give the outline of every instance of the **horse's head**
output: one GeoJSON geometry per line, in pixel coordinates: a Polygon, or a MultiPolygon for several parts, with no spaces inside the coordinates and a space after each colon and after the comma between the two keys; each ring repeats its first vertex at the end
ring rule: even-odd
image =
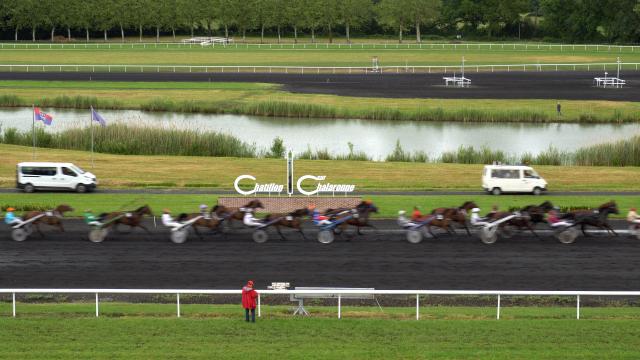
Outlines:
{"type": "Polygon", "coordinates": [[[478,207],[476,203],[472,201],[465,201],[460,208],[461,209],[466,210],[464,211],[468,212],[474,208],[476,208],[478,207]]]}
{"type": "Polygon", "coordinates": [[[289,213],[289,215],[295,218],[298,218],[310,215],[310,210],[307,208],[303,208],[295,210],[293,212],[289,213]]]}
{"type": "Polygon", "coordinates": [[[549,201],[545,201],[541,204],[538,206],[545,212],[547,212],[553,209],[554,208],[553,204],[549,201]]]}
{"type": "Polygon", "coordinates": [[[246,208],[259,209],[257,208],[264,209],[264,207],[260,200],[255,199],[251,201],[246,205],[244,207],[246,208]]]}
{"type": "Polygon", "coordinates": [[[360,203],[356,208],[358,212],[363,213],[377,213],[378,211],[377,207],[373,204],[373,202],[369,200],[365,200],[360,203]]]}
{"type": "Polygon", "coordinates": [[[619,211],[616,202],[613,200],[601,205],[597,210],[601,213],[606,211],[606,212],[615,214],[619,214],[619,211]]]}
{"type": "Polygon", "coordinates": [[[61,214],[63,214],[66,212],[70,212],[74,210],[70,205],[65,204],[61,204],[55,208],[55,211],[61,214]]]}
{"type": "Polygon", "coordinates": [[[149,206],[147,205],[145,205],[135,210],[134,213],[141,215],[146,215],[153,216],[153,214],[149,206]]]}

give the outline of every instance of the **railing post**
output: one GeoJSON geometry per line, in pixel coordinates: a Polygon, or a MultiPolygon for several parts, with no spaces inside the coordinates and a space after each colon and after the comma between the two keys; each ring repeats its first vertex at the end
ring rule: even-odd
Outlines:
{"type": "Polygon", "coordinates": [[[341,295],[338,295],[338,319],[341,319],[341,295]]]}
{"type": "Polygon", "coordinates": [[[258,317],[261,317],[261,296],[258,292],[257,304],[258,310],[258,317]]]}
{"type": "Polygon", "coordinates": [[[177,316],[179,319],[181,315],[180,308],[180,295],[181,294],[177,293],[177,316]]]}
{"type": "Polygon", "coordinates": [[[419,320],[419,294],[417,294],[416,297],[416,320],[419,320]]]}
{"type": "Polygon", "coordinates": [[[99,297],[98,293],[95,293],[95,316],[98,317],[99,317],[99,297]]]}
{"type": "Polygon", "coordinates": [[[12,293],[12,315],[15,319],[16,315],[16,297],[15,293],[16,292],[12,293]]]}
{"type": "Polygon", "coordinates": [[[497,310],[496,319],[499,320],[500,318],[501,301],[500,293],[499,295],[498,293],[497,304],[497,310]]]}
{"type": "Polygon", "coordinates": [[[577,295],[577,299],[576,314],[576,319],[579,320],[580,318],[580,295],[577,295]]]}

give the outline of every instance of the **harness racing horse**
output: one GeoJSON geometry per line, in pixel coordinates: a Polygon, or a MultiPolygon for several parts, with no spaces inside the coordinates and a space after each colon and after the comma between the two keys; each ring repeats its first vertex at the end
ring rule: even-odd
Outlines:
{"type": "MultiPolygon", "coordinates": [[[[528,214],[521,214],[517,216],[498,225],[498,227],[501,231],[502,236],[507,238],[513,236],[513,227],[517,230],[524,230],[528,229],[535,237],[539,238],[538,234],[535,232],[533,224],[528,214]]],[[[496,212],[490,216],[490,221],[497,221],[513,215],[515,214],[511,212],[496,212]]]]}
{"type": "Polygon", "coordinates": [[[304,240],[308,240],[307,239],[302,229],[302,218],[311,214],[307,208],[301,208],[287,214],[270,214],[265,217],[264,220],[265,223],[271,223],[270,227],[271,226],[275,226],[276,230],[280,236],[282,240],[287,240],[280,230],[280,227],[286,227],[298,230],[304,240]]]}
{"type": "Polygon", "coordinates": [[[341,234],[349,225],[357,227],[356,233],[359,235],[363,235],[361,231],[361,227],[370,227],[375,229],[375,226],[369,223],[369,217],[371,213],[377,213],[378,211],[377,207],[370,201],[363,201],[353,209],[328,209],[324,216],[329,216],[332,222],[344,220],[334,229],[334,233],[341,234]],[[336,231],[339,227],[340,231],[336,232],[336,231]]]}
{"type": "Polygon", "coordinates": [[[130,212],[114,212],[101,214],[100,217],[104,223],[104,228],[112,227],[117,230],[118,225],[127,225],[131,229],[138,227],[144,229],[147,233],[151,233],[142,223],[144,215],[153,216],[151,209],[147,204],[135,210],[130,212]]]}
{"type": "Polygon", "coordinates": [[[260,200],[254,199],[241,208],[232,208],[226,207],[222,205],[217,205],[212,209],[212,213],[218,217],[229,222],[229,226],[232,226],[232,221],[235,220],[242,222],[245,212],[243,209],[251,209],[255,212],[256,209],[264,209],[264,207],[260,200]]]}
{"type": "Polygon", "coordinates": [[[545,216],[549,211],[553,209],[553,205],[550,201],[546,201],[539,205],[530,205],[526,206],[519,211],[522,213],[528,215],[532,224],[537,224],[545,222],[545,216]]]}
{"type": "Polygon", "coordinates": [[[193,222],[192,226],[195,233],[200,239],[204,239],[199,231],[198,232],[198,227],[206,228],[210,230],[217,231],[224,220],[224,217],[221,217],[218,213],[223,207],[220,205],[215,205],[210,212],[203,216],[203,213],[183,213],[178,216],[177,221],[182,222],[186,222],[201,216],[203,217],[193,222]]]}
{"type": "Polygon", "coordinates": [[[580,226],[581,231],[586,238],[588,236],[585,230],[585,226],[590,226],[605,230],[609,233],[618,236],[618,235],[608,223],[608,218],[609,214],[619,214],[619,210],[615,201],[610,201],[598,207],[596,211],[590,210],[580,210],[569,212],[561,218],[573,221],[572,227],[580,226]]]}
{"type": "Polygon", "coordinates": [[[474,201],[465,201],[460,207],[454,208],[436,208],[430,213],[433,215],[441,215],[443,219],[442,220],[436,219],[432,220],[428,227],[429,233],[433,234],[429,229],[431,225],[442,228],[452,234],[453,230],[452,225],[456,223],[462,226],[470,237],[471,233],[467,225],[467,213],[474,208],[478,207],[474,201]],[[446,220],[448,221],[441,221],[446,220]]]}
{"type": "Polygon", "coordinates": [[[51,211],[31,211],[24,214],[22,219],[25,221],[44,214],[45,215],[33,221],[32,223],[41,237],[45,237],[41,230],[39,226],[41,224],[57,227],[61,232],[64,232],[64,228],[61,220],[63,216],[64,218],[64,213],[69,212],[75,210],[70,206],[65,204],[61,204],[51,211]]]}

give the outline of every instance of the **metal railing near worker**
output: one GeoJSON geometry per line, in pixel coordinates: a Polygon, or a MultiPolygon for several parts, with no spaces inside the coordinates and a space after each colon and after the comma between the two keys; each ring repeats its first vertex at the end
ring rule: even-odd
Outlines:
{"type": "Polygon", "coordinates": [[[574,52],[581,51],[632,53],[640,51],[640,45],[579,44],[515,43],[466,43],[462,42],[440,43],[365,43],[267,43],[263,44],[238,42],[201,45],[196,43],[180,42],[121,42],[67,43],[42,43],[13,42],[9,43],[0,43],[0,50],[7,49],[70,50],[99,49],[103,50],[114,49],[195,49],[199,48],[248,49],[273,50],[290,49],[295,50],[320,49],[336,50],[334,49],[371,50],[455,50],[544,51],[574,52]]]}
{"type": "MultiPolygon", "coordinates": [[[[303,74],[336,74],[427,73],[459,73],[461,69],[460,65],[418,65],[380,66],[375,69],[368,66],[353,67],[301,66],[231,65],[210,66],[206,65],[159,65],[137,64],[0,64],[0,72],[75,72],[108,73],[114,72],[125,73],[270,73],[303,74]]],[[[489,64],[465,65],[464,69],[468,72],[493,72],[532,71],[536,72],[545,71],[599,71],[616,70],[620,64],[620,70],[640,70],[640,63],[636,62],[601,62],[597,63],[555,63],[499,64],[489,64]]]]}
{"type": "MultiPolygon", "coordinates": [[[[415,314],[416,320],[420,320],[420,296],[431,295],[443,295],[496,296],[496,319],[500,319],[501,303],[501,297],[506,296],[567,296],[576,298],[576,319],[580,319],[580,296],[632,297],[640,296],[640,291],[542,291],[478,290],[382,290],[360,289],[324,289],[320,290],[258,290],[259,294],[257,301],[257,313],[260,318],[262,314],[263,299],[269,295],[288,295],[303,294],[334,295],[337,299],[337,317],[342,319],[342,296],[353,295],[395,295],[416,296],[415,314]]],[[[16,295],[33,294],[95,294],[95,316],[100,317],[100,294],[144,294],[165,295],[169,294],[176,295],[176,316],[181,317],[180,295],[190,294],[203,295],[241,295],[241,290],[176,289],[59,289],[36,288],[31,289],[9,288],[0,290],[0,294],[12,294],[12,314],[15,318],[17,314],[16,295]]]]}

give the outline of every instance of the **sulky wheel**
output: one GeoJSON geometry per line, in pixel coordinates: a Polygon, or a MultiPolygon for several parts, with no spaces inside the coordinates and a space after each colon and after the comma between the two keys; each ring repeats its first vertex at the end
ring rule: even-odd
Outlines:
{"type": "Polygon", "coordinates": [[[408,243],[417,244],[421,242],[422,242],[423,237],[421,231],[419,230],[411,229],[413,230],[408,230],[406,235],[408,243]]]}
{"type": "Polygon", "coordinates": [[[335,237],[333,231],[329,230],[321,230],[318,234],[318,241],[321,243],[325,244],[329,244],[333,242],[335,237]]]}
{"type": "Polygon", "coordinates": [[[252,237],[255,243],[265,243],[268,239],[268,235],[266,231],[264,230],[258,229],[253,232],[252,237]]]}
{"type": "Polygon", "coordinates": [[[510,225],[507,224],[500,228],[499,229],[499,235],[503,238],[508,239],[512,238],[515,234],[517,230],[517,227],[510,225]]]}
{"type": "Polygon", "coordinates": [[[559,241],[560,242],[564,244],[569,244],[574,243],[576,239],[579,235],[579,231],[575,227],[571,227],[564,230],[563,230],[555,235],[556,237],[559,241]]]}
{"type": "Polygon", "coordinates": [[[186,242],[188,235],[188,229],[184,228],[171,232],[171,240],[173,243],[180,244],[186,242]]]}
{"type": "Polygon", "coordinates": [[[22,227],[26,232],[29,236],[30,235],[33,233],[33,226],[31,224],[27,224],[22,227]]]}
{"type": "Polygon", "coordinates": [[[497,235],[497,229],[494,225],[493,227],[483,227],[480,232],[480,238],[483,243],[488,244],[494,244],[497,240],[498,236],[497,235]]]}
{"type": "Polygon", "coordinates": [[[21,228],[17,228],[12,231],[12,239],[15,241],[21,242],[25,240],[26,240],[29,235],[27,231],[26,230],[21,228]]]}
{"type": "Polygon", "coordinates": [[[103,242],[106,237],[109,231],[107,228],[102,229],[100,228],[96,228],[92,230],[91,230],[89,234],[89,239],[91,242],[98,243],[103,242]]]}

